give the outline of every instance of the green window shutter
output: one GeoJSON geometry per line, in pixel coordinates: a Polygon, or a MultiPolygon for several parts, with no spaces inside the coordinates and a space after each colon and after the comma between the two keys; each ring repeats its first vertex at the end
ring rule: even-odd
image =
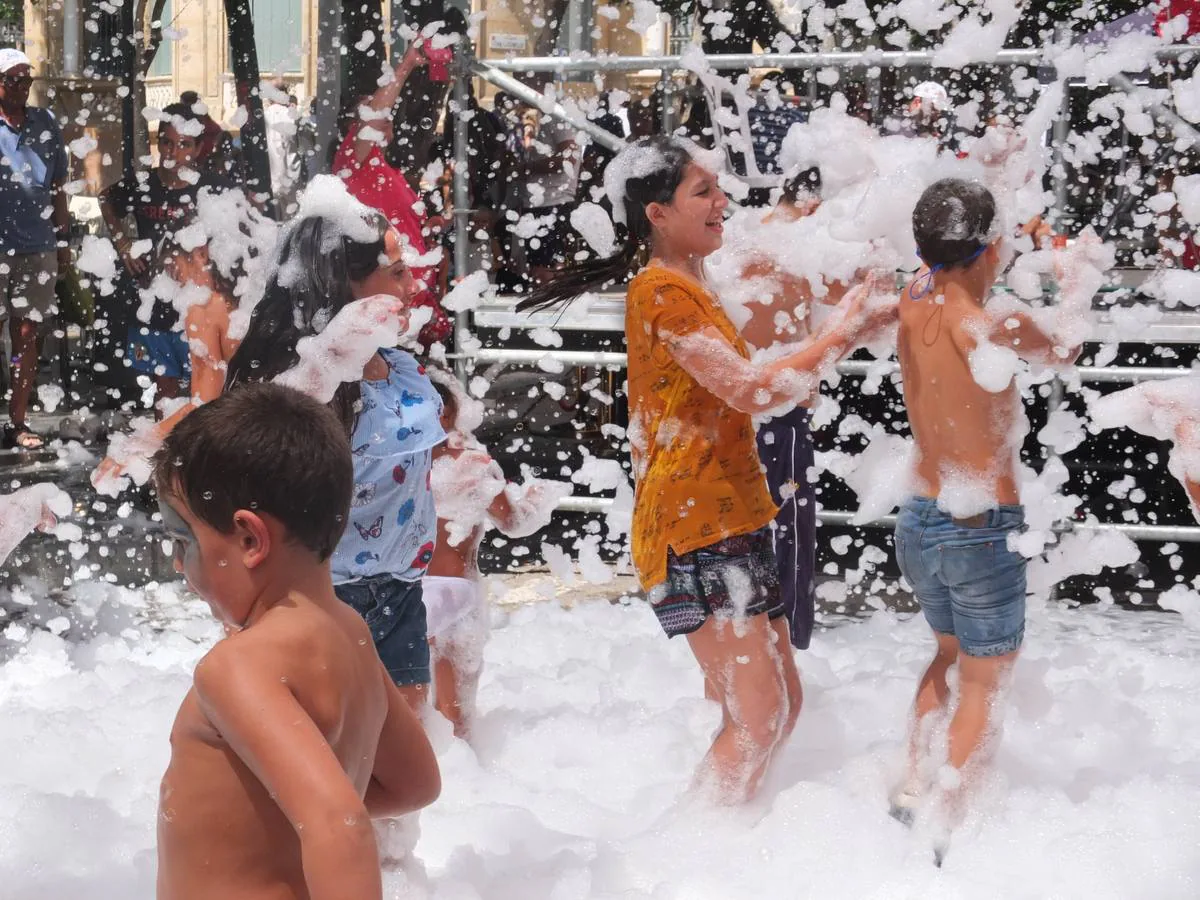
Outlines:
{"type": "MultiPolygon", "coordinates": [[[[173,72],[173,61],[175,46],[175,41],[164,35],[148,73],[148,77],[163,77],[170,76],[173,72]]],[[[161,27],[164,31],[168,31],[174,27],[173,0],[166,0],[161,17],[161,27]]]]}
{"type": "Polygon", "coordinates": [[[302,20],[301,0],[251,0],[259,68],[264,77],[279,72],[297,72],[301,70],[302,20]]]}

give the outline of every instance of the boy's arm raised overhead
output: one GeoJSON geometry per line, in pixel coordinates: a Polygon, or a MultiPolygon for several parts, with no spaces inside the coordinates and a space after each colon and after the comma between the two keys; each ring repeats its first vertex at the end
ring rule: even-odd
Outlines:
{"type": "Polygon", "coordinates": [[[379,670],[388,696],[388,712],[380,737],[371,779],[366,793],[365,804],[370,816],[377,818],[394,817],[420,809],[433,803],[441,792],[440,772],[436,758],[422,725],[381,664],[379,670]]]}
{"type": "Polygon", "coordinates": [[[382,882],[376,840],[365,805],[328,742],[277,670],[245,643],[247,635],[235,635],[217,645],[197,668],[194,681],[200,708],[224,740],[261,783],[291,823],[299,839],[305,880],[311,900],[369,900],[382,897],[382,882]]]}

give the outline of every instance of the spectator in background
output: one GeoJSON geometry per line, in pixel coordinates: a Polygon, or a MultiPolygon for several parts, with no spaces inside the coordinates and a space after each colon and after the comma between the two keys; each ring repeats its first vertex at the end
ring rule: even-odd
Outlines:
{"type": "Polygon", "coordinates": [[[194,162],[197,169],[231,179],[236,177],[240,160],[231,135],[218,123],[211,116],[206,105],[201,102],[198,92],[193,91],[185,91],[181,93],[179,103],[189,108],[194,116],[203,125],[203,134],[199,136],[197,153],[194,162]]]}
{"type": "Polygon", "coordinates": [[[280,77],[262,85],[262,94],[265,101],[264,114],[267,136],[267,148],[270,167],[272,192],[281,218],[288,218],[295,210],[300,181],[300,158],[298,150],[298,108],[293,97],[288,92],[287,83],[280,77]]]}
{"type": "Polygon", "coordinates": [[[426,211],[403,172],[388,163],[384,150],[391,143],[393,135],[393,110],[407,77],[426,60],[420,42],[414,42],[395,69],[392,78],[371,95],[360,98],[350,124],[333,160],[332,170],[345,184],[349,193],[363,204],[380,212],[400,234],[406,250],[406,260],[418,285],[418,291],[410,302],[412,306],[432,308],[433,316],[421,330],[418,339],[425,348],[448,337],[452,329],[450,321],[432,290],[437,278],[437,265],[424,258],[428,250],[424,233],[426,211]]]}
{"type": "Polygon", "coordinates": [[[545,114],[540,120],[535,137],[527,141],[525,169],[525,210],[539,219],[537,235],[530,239],[527,259],[530,274],[535,284],[545,283],[554,276],[554,272],[566,262],[569,250],[569,215],[574,206],[579,183],[580,149],[576,131],[568,122],[545,114]]]}
{"type": "MultiPolygon", "coordinates": [[[[234,190],[232,181],[209,170],[197,172],[207,131],[203,118],[195,112],[195,107],[180,103],[167,106],[159,123],[158,138],[159,161],[156,170],[140,172],[110,187],[101,196],[101,211],[124,267],[136,285],[146,290],[162,268],[155,260],[165,241],[195,220],[200,192],[234,190]]],[[[156,298],[145,322],[127,314],[127,365],[154,378],[159,399],[180,397],[182,383],[188,375],[188,348],[180,326],[178,312],[172,304],[156,298]]]]}
{"type": "MultiPolygon", "coordinates": [[[[594,140],[589,140],[583,150],[580,168],[578,198],[579,202],[597,202],[610,210],[611,205],[603,190],[603,173],[607,166],[616,155],[615,151],[609,149],[594,140]]],[[[588,115],[588,119],[609,133],[623,140],[628,138],[625,121],[619,113],[629,96],[622,91],[611,90],[598,95],[596,108],[588,115]]]]}
{"type": "Polygon", "coordinates": [[[503,293],[514,293],[522,282],[524,242],[516,238],[513,228],[519,218],[522,205],[523,180],[526,154],[522,104],[514,97],[502,91],[493,96],[493,109],[501,131],[502,151],[501,168],[503,175],[498,234],[499,249],[495,283],[503,293]]]}
{"type": "Polygon", "coordinates": [[[27,105],[32,81],[32,64],[26,55],[13,48],[0,49],[0,318],[8,317],[13,353],[9,420],[3,430],[4,447],[31,450],[42,448],[45,440],[30,428],[26,417],[36,379],[41,333],[56,311],[55,290],[58,275],[70,264],[68,241],[70,220],[64,186],[67,175],[67,157],[60,127],[51,111],[27,105]]]}

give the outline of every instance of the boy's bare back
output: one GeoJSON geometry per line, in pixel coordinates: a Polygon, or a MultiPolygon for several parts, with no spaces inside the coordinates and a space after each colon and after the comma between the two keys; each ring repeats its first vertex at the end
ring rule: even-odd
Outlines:
{"type": "Polygon", "coordinates": [[[903,291],[900,307],[898,349],[905,403],[918,452],[916,471],[918,493],[938,498],[948,473],[986,481],[993,486],[997,504],[1019,504],[1013,431],[1016,416],[1020,414],[1018,395],[1012,382],[999,393],[988,392],[977,383],[970,366],[969,355],[976,345],[975,334],[992,331],[992,317],[960,287],[950,286],[943,295],[935,289],[920,297],[927,278],[920,276],[903,291]]]}
{"type": "MultiPolygon", "coordinates": [[[[319,735],[329,746],[359,799],[366,794],[389,704],[388,683],[364,622],[352,609],[341,604],[319,604],[295,594],[248,629],[222,640],[197,666],[194,685],[183,701],[171,733],[172,759],[162,782],[158,828],[160,900],[198,900],[202,898],[308,898],[297,831],[262,781],[263,763],[277,769],[276,777],[309,791],[338,790],[338,784],[306,758],[286,759],[293,744],[319,735]],[[237,734],[233,748],[225,733],[237,734]]],[[[339,823],[301,823],[317,829],[339,823]]]]}

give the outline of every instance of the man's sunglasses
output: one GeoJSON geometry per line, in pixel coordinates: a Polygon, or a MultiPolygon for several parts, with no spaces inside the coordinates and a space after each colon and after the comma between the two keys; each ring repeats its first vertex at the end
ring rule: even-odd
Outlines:
{"type": "Polygon", "coordinates": [[[0,80],[7,85],[14,86],[31,85],[33,81],[32,75],[11,76],[9,75],[2,75],[0,80]]]}

